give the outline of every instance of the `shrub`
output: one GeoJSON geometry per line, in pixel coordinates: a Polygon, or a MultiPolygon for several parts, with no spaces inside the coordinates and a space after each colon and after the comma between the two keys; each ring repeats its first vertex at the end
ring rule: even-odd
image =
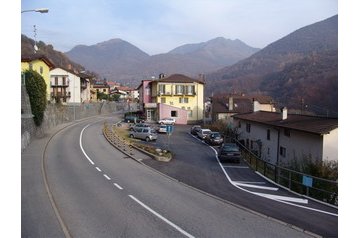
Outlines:
{"type": "Polygon", "coordinates": [[[29,97],[32,113],[34,116],[34,121],[36,126],[40,126],[42,123],[45,109],[46,109],[47,102],[46,95],[46,85],[45,81],[41,75],[35,71],[31,70],[27,70],[23,73],[25,74],[26,89],[29,96],[29,97]]]}

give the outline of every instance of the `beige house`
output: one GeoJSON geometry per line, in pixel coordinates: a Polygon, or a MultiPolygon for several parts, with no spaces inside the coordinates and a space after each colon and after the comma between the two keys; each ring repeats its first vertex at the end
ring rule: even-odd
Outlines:
{"type": "Polygon", "coordinates": [[[260,111],[258,110],[251,113],[243,114],[238,114],[233,116],[237,139],[247,148],[256,154],[262,159],[273,164],[282,165],[286,165],[296,160],[308,159],[322,161],[338,161],[338,118],[332,118],[320,117],[292,114],[288,114],[286,108],[283,108],[281,113],[260,111]]]}

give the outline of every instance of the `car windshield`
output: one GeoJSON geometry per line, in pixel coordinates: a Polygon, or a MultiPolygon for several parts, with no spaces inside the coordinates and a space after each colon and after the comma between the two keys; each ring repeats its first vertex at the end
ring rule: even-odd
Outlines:
{"type": "Polygon", "coordinates": [[[224,151],[229,152],[239,152],[239,148],[235,145],[224,145],[223,148],[224,151]]]}

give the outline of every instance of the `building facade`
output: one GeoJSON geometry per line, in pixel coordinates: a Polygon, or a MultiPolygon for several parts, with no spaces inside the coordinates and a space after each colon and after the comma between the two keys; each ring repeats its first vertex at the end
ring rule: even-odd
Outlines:
{"type": "Polygon", "coordinates": [[[41,55],[31,55],[33,56],[23,57],[21,59],[21,68],[22,72],[26,70],[33,70],[40,74],[43,78],[46,84],[46,92],[47,100],[51,100],[50,93],[51,95],[50,78],[50,70],[54,68],[54,64],[46,57],[41,55]]]}
{"type": "Polygon", "coordinates": [[[292,114],[287,114],[287,109],[283,109],[281,113],[259,111],[255,111],[251,113],[243,114],[238,114],[233,116],[237,138],[243,145],[262,159],[273,164],[282,165],[287,165],[295,161],[299,161],[306,159],[317,161],[338,161],[338,119],[334,118],[329,118],[292,114]]]}
{"type": "Polygon", "coordinates": [[[143,106],[143,110],[144,110],[148,120],[158,120],[167,117],[171,117],[176,119],[177,123],[181,124],[194,123],[203,120],[204,100],[204,83],[202,79],[194,79],[180,74],[176,74],[168,76],[161,74],[158,79],[150,80],[143,80],[141,84],[138,88],[139,94],[139,99],[143,106]]]}

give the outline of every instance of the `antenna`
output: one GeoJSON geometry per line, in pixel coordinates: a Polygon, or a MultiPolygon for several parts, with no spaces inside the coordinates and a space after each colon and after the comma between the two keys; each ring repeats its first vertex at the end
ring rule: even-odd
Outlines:
{"type": "Polygon", "coordinates": [[[36,44],[36,40],[37,32],[36,33],[37,29],[36,31],[36,25],[33,25],[34,29],[34,42],[35,40],[34,47],[34,52],[35,54],[38,50],[38,48],[36,44]]]}

